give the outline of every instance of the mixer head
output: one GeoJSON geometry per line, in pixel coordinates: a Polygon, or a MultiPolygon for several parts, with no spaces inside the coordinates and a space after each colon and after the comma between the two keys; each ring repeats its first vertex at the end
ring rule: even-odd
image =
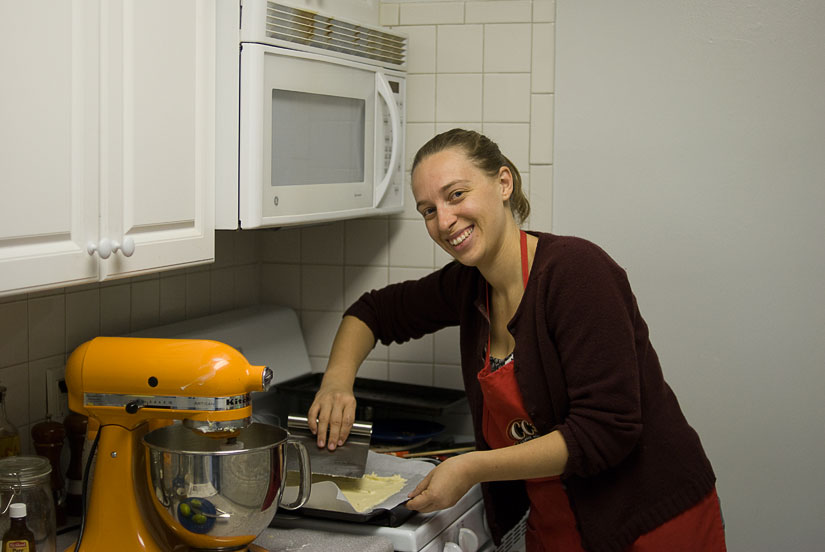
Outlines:
{"type": "Polygon", "coordinates": [[[244,356],[234,348],[216,341],[180,339],[98,337],[81,345],[71,354],[66,367],[66,381],[69,392],[69,407],[72,411],[85,414],[103,424],[112,423],[131,429],[149,419],[182,419],[189,429],[225,438],[250,424],[252,412],[250,392],[267,390],[274,375],[268,367],[250,365],[244,356]]]}

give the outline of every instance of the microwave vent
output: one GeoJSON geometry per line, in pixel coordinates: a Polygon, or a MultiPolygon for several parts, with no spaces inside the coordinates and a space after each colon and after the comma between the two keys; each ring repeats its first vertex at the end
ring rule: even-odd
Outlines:
{"type": "Polygon", "coordinates": [[[273,2],[267,2],[266,36],[288,47],[321,49],[343,57],[371,63],[394,69],[404,69],[406,65],[407,38],[378,28],[363,25],[320,14],[313,11],[292,7],[273,2]]]}

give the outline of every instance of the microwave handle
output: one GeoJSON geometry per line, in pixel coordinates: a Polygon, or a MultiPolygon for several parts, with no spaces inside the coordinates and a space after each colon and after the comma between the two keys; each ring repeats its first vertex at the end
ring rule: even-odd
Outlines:
{"type": "Polygon", "coordinates": [[[392,129],[392,144],[390,161],[388,169],[382,181],[377,185],[374,202],[374,207],[377,207],[385,195],[394,172],[396,165],[399,153],[401,139],[400,135],[401,131],[400,116],[392,91],[386,78],[380,70],[375,72],[376,90],[388,106],[392,129]]]}

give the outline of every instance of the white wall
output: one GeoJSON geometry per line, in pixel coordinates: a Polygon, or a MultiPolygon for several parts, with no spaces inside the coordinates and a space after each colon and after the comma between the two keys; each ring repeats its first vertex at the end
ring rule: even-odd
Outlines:
{"type": "Polygon", "coordinates": [[[606,248],[627,270],[668,379],[715,465],[731,551],[821,551],[825,540],[825,400],[825,216],[825,3],[782,0],[663,2],[558,0],[556,23],[556,89],[554,203],[554,232],[586,236],[606,248]]]}

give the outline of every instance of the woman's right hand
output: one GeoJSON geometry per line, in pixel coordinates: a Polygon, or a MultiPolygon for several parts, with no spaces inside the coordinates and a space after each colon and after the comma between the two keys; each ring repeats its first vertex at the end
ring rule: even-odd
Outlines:
{"type": "Polygon", "coordinates": [[[307,417],[310,430],[317,436],[317,444],[320,449],[326,446],[331,451],[344,444],[349,434],[355,419],[356,400],[351,385],[327,382],[325,377],[308,411],[307,417]]]}
{"type": "Polygon", "coordinates": [[[318,448],[326,446],[331,451],[345,443],[355,419],[356,400],[353,393],[354,382],[358,368],[375,344],[375,338],[367,325],[354,316],[344,316],[335,337],[324,377],[307,414],[309,428],[317,437],[318,448]]]}

